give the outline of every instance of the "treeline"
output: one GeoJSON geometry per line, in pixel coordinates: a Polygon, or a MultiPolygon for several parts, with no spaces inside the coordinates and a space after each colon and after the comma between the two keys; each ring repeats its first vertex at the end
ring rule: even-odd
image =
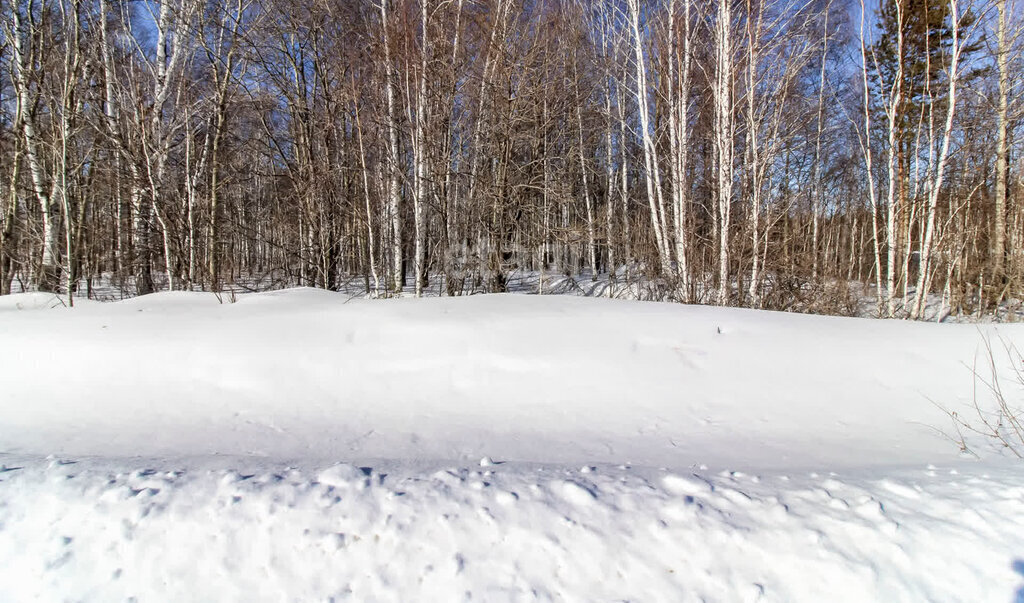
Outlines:
{"type": "Polygon", "coordinates": [[[897,0],[867,7],[840,0],[122,0],[0,0],[0,289],[7,294],[13,286],[71,293],[102,275],[134,293],[183,288],[217,289],[237,280],[334,288],[356,276],[376,295],[432,283],[446,294],[504,290],[511,269],[610,278],[611,290],[641,281],[665,299],[786,309],[815,307],[809,298],[834,299],[840,312],[854,282],[877,291],[879,315],[921,317],[927,290],[956,312],[980,312],[1024,297],[1024,214],[1021,210],[1021,14],[1009,0],[897,0]]]}

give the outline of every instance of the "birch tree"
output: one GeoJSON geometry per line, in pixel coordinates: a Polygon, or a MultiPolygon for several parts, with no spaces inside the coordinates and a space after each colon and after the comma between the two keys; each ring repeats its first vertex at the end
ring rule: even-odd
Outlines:
{"type": "Polygon", "coordinates": [[[429,107],[427,101],[427,72],[430,49],[427,0],[420,0],[421,30],[420,65],[415,107],[414,159],[415,170],[414,225],[415,231],[415,296],[421,297],[426,279],[426,230],[425,215],[429,182],[427,171],[427,132],[429,107]]]}
{"type": "Polygon", "coordinates": [[[40,14],[42,7],[33,0],[25,2],[18,0],[13,4],[5,22],[5,35],[11,44],[10,65],[16,97],[16,120],[20,127],[25,158],[31,179],[32,188],[43,222],[42,249],[37,286],[44,291],[56,291],[60,277],[59,224],[59,206],[54,203],[52,196],[54,181],[45,166],[38,122],[41,88],[39,79],[45,67],[43,41],[47,35],[40,14]]]}
{"type": "Polygon", "coordinates": [[[368,294],[396,293],[415,272],[415,293],[426,296],[429,271],[444,272],[443,294],[505,290],[514,274],[550,293],[552,266],[564,274],[558,283],[615,296],[713,302],[798,311],[856,313],[860,284],[874,283],[882,315],[933,318],[925,296],[941,289],[944,307],[954,314],[1004,311],[1023,295],[1024,212],[1019,205],[1021,140],[1019,8],[1008,0],[985,2],[904,0],[862,7],[859,42],[847,12],[830,0],[696,3],[691,0],[612,1],[424,0],[297,3],[293,0],[235,0],[217,5],[181,0],[137,4],[101,0],[6,0],[0,23],[0,291],[40,288],[90,295],[93,283],[109,279],[125,295],[173,287],[280,287],[298,284],[336,289],[362,281],[368,294]],[[578,284],[578,277],[600,278],[607,271],[610,286],[578,284]]]}
{"type": "Polygon", "coordinates": [[[878,197],[875,184],[872,144],[871,112],[870,108],[871,90],[869,84],[869,65],[865,32],[866,8],[864,0],[860,0],[860,24],[859,33],[861,65],[860,74],[862,83],[863,101],[863,129],[858,129],[857,134],[864,162],[864,171],[868,186],[868,194],[871,211],[872,235],[872,243],[874,262],[875,287],[877,304],[876,313],[881,318],[883,311],[883,300],[887,297],[883,295],[882,282],[882,265],[880,247],[878,197]]]}
{"type": "Polygon", "coordinates": [[[730,296],[729,242],[731,208],[733,192],[734,114],[733,95],[733,32],[731,3],[725,0],[719,0],[714,27],[714,81],[712,87],[715,126],[714,145],[716,155],[717,189],[719,284],[717,301],[719,305],[727,305],[730,296]]]}
{"type": "Polygon", "coordinates": [[[384,85],[386,102],[385,113],[385,126],[388,132],[386,153],[387,159],[386,166],[387,178],[388,220],[390,227],[392,291],[400,292],[405,284],[402,237],[401,197],[399,175],[400,165],[399,161],[398,132],[396,117],[395,80],[390,39],[388,9],[389,0],[379,0],[379,6],[384,53],[384,85]]]}
{"type": "Polygon", "coordinates": [[[682,0],[683,5],[681,19],[677,13],[677,0],[670,0],[668,7],[669,35],[668,86],[670,145],[675,248],[675,260],[683,301],[689,301],[691,292],[690,271],[688,262],[689,240],[688,210],[690,201],[687,175],[690,145],[690,118],[691,76],[693,53],[691,0],[682,0]],[[681,35],[677,33],[680,19],[682,26],[681,35]]]}
{"type": "Polygon", "coordinates": [[[963,48],[961,33],[961,16],[958,0],[948,0],[950,12],[952,42],[948,70],[948,89],[946,99],[946,115],[941,137],[941,144],[935,167],[929,170],[927,188],[928,193],[927,206],[927,220],[921,249],[915,300],[910,312],[910,319],[916,319],[920,317],[925,307],[931,278],[932,249],[936,225],[936,210],[939,197],[942,192],[949,154],[957,103],[958,82],[960,75],[960,61],[963,48]]]}
{"type": "Polygon", "coordinates": [[[639,115],[640,136],[644,153],[644,170],[648,204],[658,257],[663,275],[671,274],[670,254],[667,236],[667,228],[658,150],[654,138],[653,126],[649,108],[648,78],[644,48],[645,38],[641,35],[639,0],[628,0],[629,22],[632,33],[635,56],[635,97],[639,115]]]}

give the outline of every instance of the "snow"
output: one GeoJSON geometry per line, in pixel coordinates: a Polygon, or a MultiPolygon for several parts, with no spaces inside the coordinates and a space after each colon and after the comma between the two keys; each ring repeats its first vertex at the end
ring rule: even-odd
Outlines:
{"type": "Polygon", "coordinates": [[[526,599],[615,600],[1024,600],[1024,475],[1019,462],[978,436],[968,441],[981,459],[961,457],[947,410],[969,410],[977,394],[972,368],[987,336],[1024,347],[1024,326],[910,323],[561,296],[500,295],[426,299],[362,300],[310,288],[237,296],[237,304],[202,293],[161,293],[113,303],[54,304],[42,293],[0,299],[0,600],[293,600],[526,599]]]}

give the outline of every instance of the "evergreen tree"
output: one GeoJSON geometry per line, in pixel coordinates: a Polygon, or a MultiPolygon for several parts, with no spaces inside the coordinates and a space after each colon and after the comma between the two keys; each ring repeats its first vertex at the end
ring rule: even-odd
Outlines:
{"type": "MultiPolygon", "coordinates": [[[[949,0],[883,0],[877,11],[879,37],[873,49],[878,62],[881,89],[878,93],[884,95],[895,82],[898,73],[901,77],[902,102],[896,109],[898,115],[899,139],[906,143],[921,119],[926,123],[932,111],[944,111],[948,80],[949,56],[953,39],[949,0]],[[902,31],[902,49],[898,40],[902,31]]],[[[981,48],[982,40],[978,39],[965,46],[960,54],[962,63],[981,48]]],[[[978,18],[968,9],[960,17],[961,36],[978,18]]],[[[961,74],[962,81],[967,81],[983,74],[983,68],[961,74]]]]}

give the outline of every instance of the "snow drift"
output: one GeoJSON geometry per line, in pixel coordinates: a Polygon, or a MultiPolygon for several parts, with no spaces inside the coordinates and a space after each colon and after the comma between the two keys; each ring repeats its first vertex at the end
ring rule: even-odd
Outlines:
{"type": "Polygon", "coordinates": [[[314,599],[348,595],[356,599],[473,596],[481,598],[675,598],[750,599],[1019,597],[1024,548],[1024,478],[1012,463],[976,439],[983,461],[960,459],[945,409],[963,410],[978,396],[971,368],[985,336],[1024,345],[1024,327],[979,327],[817,317],[745,310],[561,297],[511,296],[372,301],[307,289],[241,296],[233,305],[206,294],[158,294],[116,303],[57,308],[38,295],[11,296],[0,303],[0,417],[0,598],[42,598],[314,599]]]}
{"type": "MultiPolygon", "coordinates": [[[[315,289],[242,296],[236,304],[221,304],[210,294],[171,293],[65,310],[0,314],[5,343],[0,354],[6,382],[0,440],[7,452],[76,455],[260,455],[276,457],[477,459],[484,455],[503,460],[564,463],[601,462],[680,467],[699,463],[746,468],[930,462],[954,458],[958,451],[933,430],[947,427],[948,420],[934,403],[955,409],[975,395],[971,366],[984,334],[978,327],[846,319],[693,306],[534,296],[483,296],[455,299],[374,301],[351,300],[315,289]]],[[[1024,329],[1005,324],[998,329],[1004,337],[1024,339],[1024,329]]]]}

